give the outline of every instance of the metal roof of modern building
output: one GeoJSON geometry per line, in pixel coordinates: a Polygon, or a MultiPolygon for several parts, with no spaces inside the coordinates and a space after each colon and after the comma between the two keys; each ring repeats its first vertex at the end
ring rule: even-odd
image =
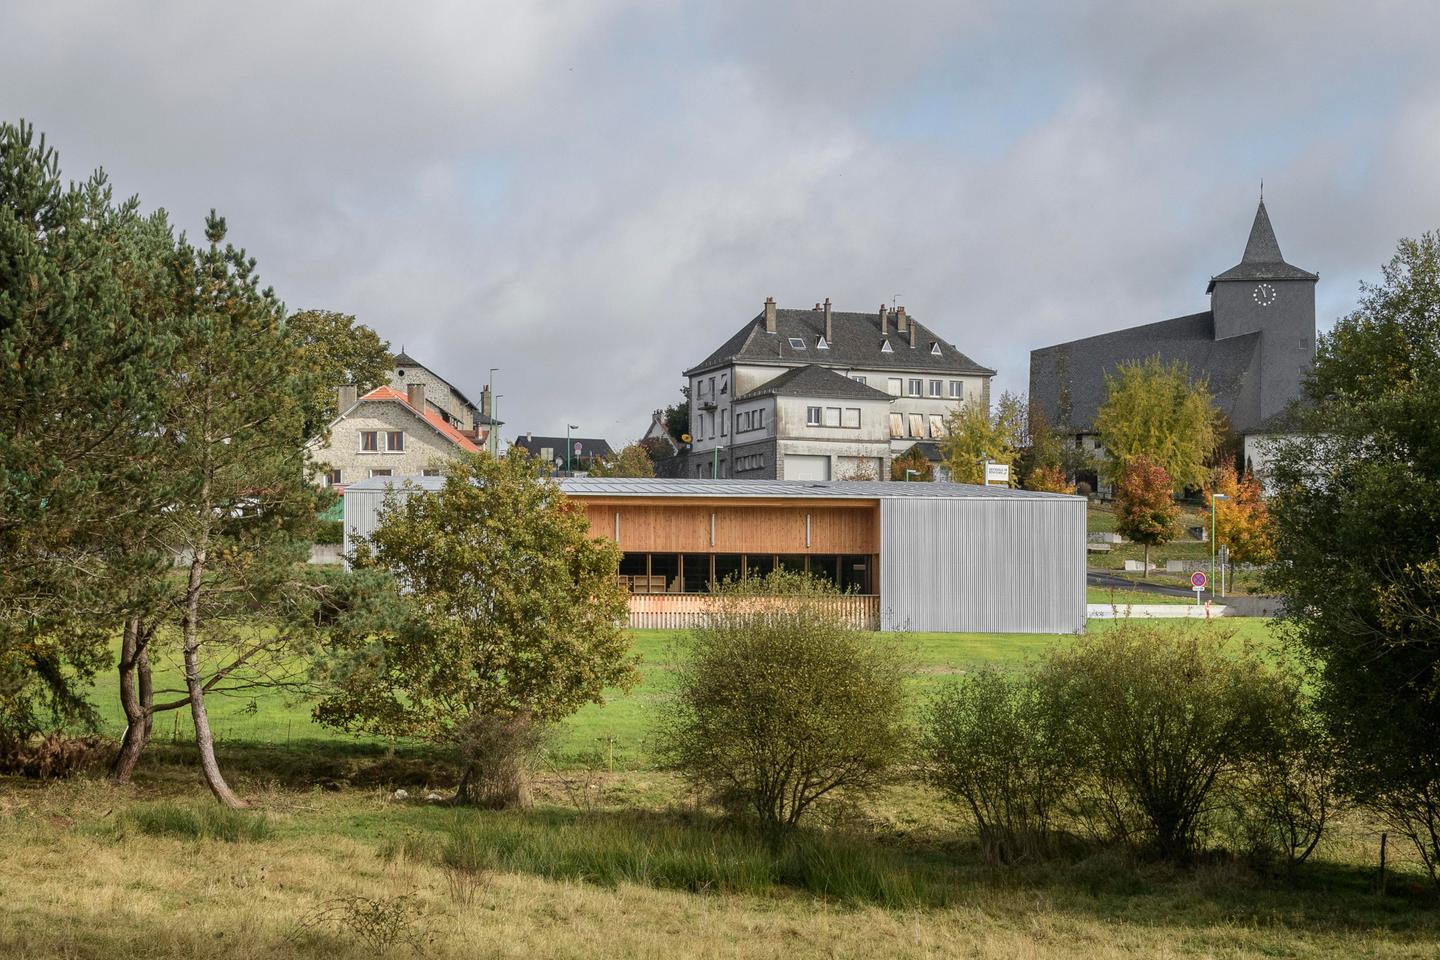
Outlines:
{"type": "MultiPolygon", "coordinates": [[[[1039,492],[1000,487],[938,482],[809,481],[666,478],[558,478],[556,482],[564,492],[572,496],[758,498],[894,499],[903,498],[940,499],[978,499],[1069,500],[1082,499],[1071,495],[1039,492]]],[[[409,476],[405,477],[374,477],[347,486],[346,491],[382,491],[394,485],[410,484],[422,490],[435,491],[444,485],[444,477],[409,476]]]]}

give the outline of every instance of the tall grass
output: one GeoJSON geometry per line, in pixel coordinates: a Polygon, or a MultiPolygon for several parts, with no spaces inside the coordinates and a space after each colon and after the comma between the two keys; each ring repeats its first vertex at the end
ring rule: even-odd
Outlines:
{"type": "Polygon", "coordinates": [[[736,827],[686,819],[647,817],[583,817],[572,820],[541,822],[510,815],[487,815],[460,822],[438,836],[411,835],[387,846],[381,853],[392,860],[403,857],[474,874],[497,871],[610,886],[630,884],[660,889],[767,896],[791,888],[844,903],[903,908],[943,905],[953,899],[954,880],[941,866],[851,835],[801,833],[775,848],[757,834],[736,827]]]}
{"type": "Polygon", "coordinates": [[[226,842],[259,842],[269,839],[272,833],[270,821],[265,814],[234,810],[214,804],[192,806],[166,802],[132,806],[122,816],[121,827],[130,827],[145,835],[197,840],[218,840],[226,842]]]}

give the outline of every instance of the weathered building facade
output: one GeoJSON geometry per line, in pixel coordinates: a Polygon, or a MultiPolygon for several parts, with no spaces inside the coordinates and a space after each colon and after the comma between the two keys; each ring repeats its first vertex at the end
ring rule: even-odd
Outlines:
{"type": "Polygon", "coordinates": [[[989,385],[995,371],[978,364],[899,307],[870,313],[835,312],[828,300],[809,310],[781,309],[768,297],[761,312],[701,363],[687,370],[691,417],[691,442],[686,474],[693,478],[886,479],[891,457],[919,440],[943,437],[945,416],[965,401],[989,405],[989,385]]]}

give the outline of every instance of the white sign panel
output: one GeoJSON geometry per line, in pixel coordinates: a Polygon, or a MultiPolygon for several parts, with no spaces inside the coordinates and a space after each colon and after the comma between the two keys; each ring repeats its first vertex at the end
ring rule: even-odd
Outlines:
{"type": "Polygon", "coordinates": [[[1010,478],[1010,465],[986,463],[985,468],[985,485],[993,485],[1008,486],[1010,478]]]}

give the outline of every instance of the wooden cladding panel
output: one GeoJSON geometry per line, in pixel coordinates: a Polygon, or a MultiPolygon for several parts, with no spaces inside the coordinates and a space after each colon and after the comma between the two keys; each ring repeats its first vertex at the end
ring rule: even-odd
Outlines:
{"type": "Polygon", "coordinates": [[[615,539],[615,514],[620,513],[619,544],[625,552],[832,554],[872,554],[879,551],[879,506],[760,506],[631,504],[585,503],[586,514],[595,535],[615,539]],[[806,516],[810,516],[810,545],[806,547],[806,516]],[[712,513],[715,519],[714,544],[710,539],[712,513]]]}

